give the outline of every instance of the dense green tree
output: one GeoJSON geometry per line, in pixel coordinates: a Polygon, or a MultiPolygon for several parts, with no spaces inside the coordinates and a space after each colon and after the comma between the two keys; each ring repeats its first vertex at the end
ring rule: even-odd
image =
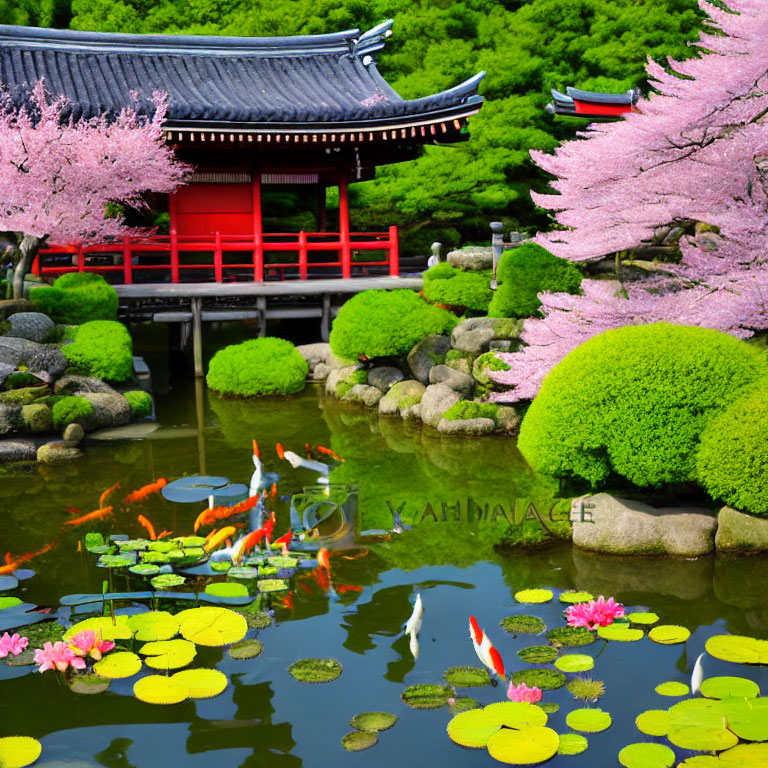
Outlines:
{"type": "MultiPolygon", "coordinates": [[[[582,120],[553,118],[544,111],[552,88],[576,87],[614,91],[645,85],[644,58],[685,57],[687,42],[694,37],[700,21],[696,0],[437,0],[94,0],[72,0],[72,28],[105,31],[248,35],[282,35],[319,33],[354,27],[368,28],[389,16],[395,19],[395,38],[379,56],[379,68],[403,98],[414,98],[452,86],[482,69],[488,72],[480,91],[489,100],[470,124],[471,142],[449,148],[429,147],[417,161],[381,169],[377,180],[353,186],[356,215],[361,226],[397,224],[409,235],[409,249],[422,250],[434,238],[453,244],[463,241],[487,241],[487,219],[500,217],[515,227],[534,229],[544,222],[529,200],[528,189],[542,189],[546,182],[527,155],[530,148],[550,150],[584,124],[582,120]]],[[[51,23],[42,10],[28,17],[28,23],[51,23]]],[[[44,0],[42,6],[55,5],[58,0],[44,0]]],[[[0,0],[0,14],[10,2],[0,0]]],[[[33,9],[33,0],[22,0],[33,9]]]]}

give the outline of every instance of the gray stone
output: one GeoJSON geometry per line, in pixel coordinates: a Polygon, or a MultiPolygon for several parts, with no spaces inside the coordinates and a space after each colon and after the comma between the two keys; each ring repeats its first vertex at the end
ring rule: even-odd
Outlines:
{"type": "Polygon", "coordinates": [[[330,369],[327,362],[331,355],[330,344],[323,342],[301,345],[295,347],[308,364],[309,368],[309,379],[316,381],[324,380],[327,376],[330,369]],[[322,367],[320,371],[317,370],[320,365],[322,367]]]}
{"type": "Polygon", "coordinates": [[[409,421],[420,421],[421,417],[421,408],[420,403],[415,403],[415,404],[408,406],[402,408],[400,412],[401,418],[404,422],[409,421]]]}
{"type": "Polygon", "coordinates": [[[75,422],[67,425],[64,430],[62,436],[64,441],[72,445],[77,445],[84,439],[85,432],[81,424],[75,422]]]}
{"type": "Polygon", "coordinates": [[[350,365],[342,368],[335,368],[331,370],[325,381],[325,387],[326,393],[330,395],[339,396],[339,386],[344,383],[352,385],[360,383],[365,383],[357,380],[360,377],[361,365],[350,365]]]}
{"type": "Polygon", "coordinates": [[[337,356],[332,352],[329,353],[324,363],[332,370],[351,366],[357,364],[357,362],[353,360],[346,360],[337,356]]]}
{"type": "Polygon", "coordinates": [[[493,260],[492,248],[489,246],[466,246],[463,248],[451,251],[447,255],[447,260],[450,265],[456,268],[466,270],[479,271],[491,269],[493,260]]]}
{"type": "Polygon", "coordinates": [[[95,393],[85,393],[81,395],[93,405],[93,412],[86,425],[88,430],[116,427],[127,425],[131,420],[132,413],[127,400],[121,394],[95,393]]]}
{"type": "Polygon", "coordinates": [[[21,440],[0,440],[0,463],[24,461],[35,461],[37,457],[37,447],[33,441],[20,439],[21,440]]]}
{"type": "Polygon", "coordinates": [[[66,359],[58,347],[54,345],[41,344],[25,339],[3,336],[0,340],[0,362],[12,365],[16,368],[22,364],[26,365],[30,372],[36,375],[42,373],[51,378],[56,378],[62,374],[67,365],[66,359]]]}
{"type": "Polygon", "coordinates": [[[0,435],[6,435],[23,428],[23,421],[21,413],[22,406],[18,404],[8,404],[0,403],[0,435]]]}
{"type": "Polygon", "coordinates": [[[451,341],[453,348],[476,356],[488,350],[492,341],[517,339],[522,331],[522,321],[508,318],[494,318],[478,317],[465,320],[458,324],[452,332],[451,341]]]}
{"type": "Polygon", "coordinates": [[[429,371],[435,365],[442,364],[451,345],[450,339],[446,336],[435,334],[430,334],[417,343],[408,354],[407,361],[414,378],[426,386],[429,382],[429,371]]]}
{"type": "Polygon", "coordinates": [[[717,518],[718,527],[715,539],[715,545],[718,553],[754,553],[768,551],[768,519],[751,516],[726,506],[720,509],[717,518]]]}
{"type": "Polygon", "coordinates": [[[431,384],[435,384],[442,383],[457,392],[465,398],[470,398],[474,390],[475,382],[472,376],[452,368],[446,365],[436,365],[430,371],[429,380],[431,384]]]}
{"type": "Polygon", "coordinates": [[[496,427],[496,423],[493,419],[487,418],[477,417],[468,419],[450,420],[443,418],[440,419],[437,426],[437,431],[443,434],[449,435],[468,436],[475,436],[489,434],[495,431],[496,427]]]}
{"type": "Polygon", "coordinates": [[[591,551],[610,554],[635,555],[663,554],[693,557],[711,553],[714,549],[714,542],[717,520],[710,510],[695,507],[675,508],[655,508],[637,501],[623,499],[604,493],[596,494],[583,499],[584,521],[577,520],[573,522],[573,541],[575,546],[591,551]]]}
{"type": "Polygon", "coordinates": [[[489,351],[511,352],[515,343],[510,339],[494,339],[489,342],[489,351]]]}
{"type": "Polygon", "coordinates": [[[54,393],[58,395],[69,395],[83,393],[94,393],[117,394],[117,392],[107,383],[97,378],[77,375],[67,375],[60,378],[54,385],[54,393]]]}
{"type": "Polygon", "coordinates": [[[453,369],[469,375],[472,369],[471,359],[466,357],[460,357],[446,360],[445,365],[453,369]]]}
{"type": "Polygon", "coordinates": [[[23,405],[21,411],[22,418],[26,431],[36,433],[50,431],[53,426],[52,410],[46,405],[41,403],[32,403],[34,404],[23,405]]]}
{"type": "Polygon", "coordinates": [[[390,389],[379,401],[378,408],[381,415],[402,415],[404,410],[419,403],[425,391],[425,386],[420,382],[413,380],[404,380],[393,385],[390,389]]]}
{"type": "Polygon", "coordinates": [[[379,388],[365,384],[355,384],[342,396],[341,400],[345,402],[351,402],[371,407],[377,405],[383,394],[379,388]]]}
{"type": "Polygon", "coordinates": [[[512,433],[517,431],[521,423],[522,419],[515,408],[511,406],[505,406],[499,405],[496,417],[496,422],[497,426],[500,430],[508,433],[512,433]]]}
{"type": "Polygon", "coordinates": [[[429,385],[426,389],[420,402],[420,412],[421,420],[426,424],[433,427],[437,426],[444,413],[452,406],[462,398],[457,392],[445,384],[439,383],[429,385]]]}
{"type": "Polygon", "coordinates": [[[192,437],[197,433],[189,428],[166,428],[161,434],[157,435],[160,425],[156,422],[143,421],[125,426],[99,430],[89,433],[88,441],[102,441],[107,442],[129,440],[141,440],[149,437],[162,439],[164,438],[173,439],[177,437],[176,429],[183,430],[179,437],[192,437]]]}
{"type": "Polygon", "coordinates": [[[9,317],[10,329],[6,335],[10,337],[15,337],[25,339],[39,343],[43,342],[55,326],[54,322],[45,314],[37,312],[17,312],[9,317]]]}
{"type": "Polygon", "coordinates": [[[44,444],[37,449],[36,457],[38,462],[46,464],[51,463],[57,463],[63,461],[68,461],[79,458],[83,455],[80,449],[62,441],[57,441],[44,444]]]}
{"type": "Polygon", "coordinates": [[[454,339],[452,343],[454,348],[477,356],[489,348],[489,344],[493,339],[493,331],[489,328],[477,328],[475,329],[466,331],[454,339]]]}
{"type": "Polygon", "coordinates": [[[312,370],[309,378],[314,381],[323,381],[327,378],[331,371],[331,368],[327,364],[323,363],[317,363],[312,370]]]}
{"type": "Polygon", "coordinates": [[[393,385],[405,379],[405,375],[400,369],[390,366],[382,366],[373,368],[368,371],[368,384],[378,388],[384,393],[388,392],[393,385]]]}

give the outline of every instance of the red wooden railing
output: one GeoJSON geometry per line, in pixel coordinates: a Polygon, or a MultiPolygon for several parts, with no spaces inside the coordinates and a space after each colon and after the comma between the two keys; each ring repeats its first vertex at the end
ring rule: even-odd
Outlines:
{"type": "Polygon", "coordinates": [[[231,270],[247,270],[254,281],[263,282],[266,271],[272,270],[281,279],[285,279],[287,270],[301,279],[308,279],[310,268],[338,268],[343,278],[352,277],[352,267],[385,266],[391,276],[399,276],[398,229],[393,225],[387,232],[363,233],[307,233],[259,233],[248,235],[237,235],[181,236],[175,233],[161,236],[128,237],[113,242],[88,245],[54,245],[41,249],[32,270],[42,277],[58,275],[69,272],[122,272],[123,283],[132,284],[135,272],[152,270],[168,272],[172,283],[180,282],[183,271],[212,270],[214,281],[221,282],[225,279],[243,279],[242,274],[230,275],[231,270]],[[99,264],[88,258],[99,255],[120,255],[122,264],[99,264]],[[384,252],[384,258],[367,260],[352,259],[352,253],[361,251],[384,252]],[[295,254],[294,259],[265,262],[265,254],[295,254]],[[58,255],[74,256],[67,265],[46,265],[58,255]],[[319,260],[311,259],[312,254],[327,254],[326,258],[319,260]],[[235,254],[234,260],[227,259],[225,254],[235,254]]]}

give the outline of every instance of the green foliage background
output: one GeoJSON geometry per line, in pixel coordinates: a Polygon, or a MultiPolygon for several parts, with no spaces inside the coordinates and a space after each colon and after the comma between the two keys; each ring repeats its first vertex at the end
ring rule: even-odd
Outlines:
{"type": "Polygon", "coordinates": [[[434,238],[448,244],[488,241],[488,219],[499,218],[515,228],[533,230],[546,223],[543,214],[535,212],[527,191],[545,186],[545,179],[532,165],[528,153],[531,148],[550,150],[585,124],[583,120],[553,118],[544,111],[552,88],[563,90],[569,85],[587,89],[617,91],[645,85],[643,65],[647,54],[656,59],[691,56],[687,42],[695,37],[700,17],[694,0],[387,0],[41,0],[0,0],[0,23],[67,26],[75,29],[137,33],[179,33],[271,36],[330,32],[355,27],[366,29],[389,17],[394,18],[394,36],[377,58],[380,71],[404,99],[420,97],[453,86],[483,69],[488,73],[480,89],[488,102],[470,124],[472,138],[468,143],[451,148],[431,147],[417,161],[381,169],[375,181],[353,185],[353,213],[359,227],[399,225],[405,252],[425,253],[434,238]]]}

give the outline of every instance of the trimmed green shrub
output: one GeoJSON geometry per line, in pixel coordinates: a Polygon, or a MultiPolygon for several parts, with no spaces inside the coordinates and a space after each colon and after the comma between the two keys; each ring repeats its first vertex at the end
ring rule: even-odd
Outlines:
{"type": "Polygon", "coordinates": [[[119,300],[116,290],[100,275],[93,273],[79,273],[73,272],[61,276],[54,281],[53,285],[35,287],[30,290],[30,298],[35,309],[46,314],[56,322],[78,324],[94,320],[116,320],[119,300]]]}
{"type": "Polygon", "coordinates": [[[714,499],[719,499],[738,510],[768,518],[768,400],[768,382],[763,381],[741,393],[724,411],[710,420],[701,436],[701,443],[696,459],[697,476],[700,483],[714,499]]]}
{"type": "Polygon", "coordinates": [[[331,349],[336,355],[345,359],[355,360],[362,354],[371,357],[399,355],[407,354],[416,343],[428,335],[449,333],[457,323],[457,319],[452,313],[427,303],[413,291],[406,288],[392,291],[370,290],[355,295],[342,306],[334,322],[330,336],[331,349]]]}
{"type": "Polygon", "coordinates": [[[126,327],[119,322],[106,320],[96,320],[79,325],[74,334],[74,342],[62,347],[62,351],[70,364],[81,374],[118,382],[125,381],[132,376],[133,368],[132,339],[126,327]]]}
{"type": "Polygon", "coordinates": [[[152,411],[152,398],[150,394],[142,390],[124,392],[124,396],[128,402],[131,408],[132,416],[135,419],[140,419],[149,415],[152,411]]]}
{"type": "Polygon", "coordinates": [[[472,401],[462,400],[457,402],[444,413],[442,418],[448,420],[463,420],[477,418],[488,418],[495,421],[498,411],[498,405],[491,403],[480,403],[472,401]]]}
{"type": "Polygon", "coordinates": [[[217,352],[211,360],[206,380],[210,389],[221,394],[245,397],[261,395],[284,395],[297,393],[304,388],[308,371],[308,364],[291,342],[276,337],[264,337],[229,346],[217,352]]]}
{"type": "Polygon", "coordinates": [[[55,429],[60,430],[64,428],[68,425],[76,422],[84,426],[93,415],[94,412],[92,403],[82,396],[66,396],[54,404],[52,409],[53,425],[55,429]]]}
{"type": "Polygon", "coordinates": [[[550,477],[584,480],[593,488],[604,484],[613,473],[641,487],[684,482],[696,479],[695,457],[701,435],[709,420],[726,409],[741,388],[768,376],[765,353],[725,333],[707,329],[658,323],[645,326],[629,326],[599,334],[575,349],[549,373],[521,425],[518,447],[532,467],[550,477]]]}
{"type": "Polygon", "coordinates": [[[491,271],[467,271],[455,268],[446,262],[440,262],[423,274],[423,295],[430,303],[462,307],[473,312],[486,313],[492,298],[492,292],[490,288],[491,271]]]}
{"type": "Polygon", "coordinates": [[[538,316],[541,303],[538,298],[538,293],[545,291],[575,293],[579,292],[582,276],[577,267],[572,263],[551,254],[547,250],[535,243],[527,243],[503,253],[497,268],[498,289],[494,293],[488,309],[488,317],[516,317],[521,318],[538,316]]]}

